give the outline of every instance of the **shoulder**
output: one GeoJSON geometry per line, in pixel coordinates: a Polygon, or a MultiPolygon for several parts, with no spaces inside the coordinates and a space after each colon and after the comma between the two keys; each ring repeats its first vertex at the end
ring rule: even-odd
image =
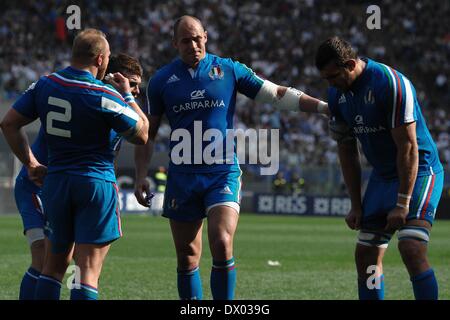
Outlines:
{"type": "Polygon", "coordinates": [[[385,87],[387,85],[391,86],[396,79],[396,71],[391,67],[383,63],[372,60],[368,60],[368,67],[370,67],[370,71],[372,75],[373,83],[379,88],[385,87]]]}
{"type": "Polygon", "coordinates": [[[209,53],[208,54],[211,64],[219,64],[232,65],[236,62],[231,58],[229,57],[222,57],[209,53]]]}
{"type": "Polygon", "coordinates": [[[151,78],[150,79],[150,83],[151,81],[156,82],[160,82],[166,80],[168,80],[174,73],[178,71],[181,65],[180,66],[181,62],[179,58],[175,59],[171,62],[170,63],[163,66],[155,72],[151,78]]]}

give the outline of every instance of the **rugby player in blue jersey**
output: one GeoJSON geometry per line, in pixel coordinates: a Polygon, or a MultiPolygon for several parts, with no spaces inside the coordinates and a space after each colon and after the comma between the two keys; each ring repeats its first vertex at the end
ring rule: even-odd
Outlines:
{"type": "Polygon", "coordinates": [[[271,103],[279,109],[327,113],[328,109],[325,103],[292,88],[281,87],[267,80],[262,79],[246,66],[229,58],[221,58],[206,51],[207,33],[198,19],[191,16],[183,16],[174,23],[173,44],[180,56],[156,72],[150,81],[147,90],[150,130],[148,143],[144,146],[137,147],[135,151],[136,173],[135,195],[140,204],[147,206],[145,196],[149,194],[149,186],[146,178],[153,148],[153,144],[162,116],[166,115],[172,130],[171,143],[171,156],[168,173],[168,178],[164,201],[163,216],[170,218],[170,225],[177,255],[178,291],[180,299],[202,299],[202,287],[200,278],[199,265],[202,249],[202,235],[203,219],[207,217],[208,239],[213,261],[210,282],[213,299],[233,299],[236,282],[236,272],[233,251],[233,238],[237,227],[240,204],[241,171],[233,149],[231,157],[211,163],[202,158],[208,143],[198,144],[193,142],[197,135],[219,134],[216,142],[219,149],[226,144],[226,131],[233,128],[233,120],[237,91],[261,103],[271,103]],[[194,139],[189,141],[192,151],[182,155],[176,153],[178,134],[187,134],[194,139]]]}
{"type": "MultiPolygon", "coordinates": [[[[44,228],[45,222],[41,199],[42,190],[29,179],[26,168],[23,166],[16,179],[14,190],[16,204],[22,219],[24,233],[29,243],[31,255],[31,265],[25,273],[22,279],[20,287],[19,296],[19,300],[29,300],[34,299],[34,290],[43,266],[45,254],[44,228]]],[[[137,60],[125,54],[122,53],[110,58],[106,74],[119,72],[124,76],[129,79],[131,92],[135,98],[138,97],[142,74],[142,68],[137,60]]],[[[31,149],[37,160],[43,165],[47,166],[47,146],[45,138],[45,133],[41,127],[36,139],[31,147],[31,149]]],[[[117,153],[120,146],[121,136],[118,135],[113,141],[113,148],[117,153]]]]}
{"type": "Polygon", "coordinates": [[[351,200],[351,209],[345,220],[351,229],[359,230],[355,254],[355,258],[358,276],[358,290],[360,299],[383,299],[385,286],[382,265],[383,257],[392,235],[398,230],[398,248],[410,276],[414,293],[416,299],[438,299],[438,287],[436,279],[427,257],[427,247],[433,222],[443,187],[443,168],[440,162],[436,146],[428,130],[412,83],[401,73],[390,67],[367,58],[359,58],[349,43],[336,36],[325,41],[319,48],[316,55],[316,65],[322,76],[329,84],[329,107],[331,115],[330,130],[338,144],[338,152],[344,178],[351,200]],[[373,169],[363,199],[361,195],[361,170],[360,159],[356,137],[359,141],[363,152],[373,169]]]}
{"type": "Polygon", "coordinates": [[[117,132],[132,143],[143,144],[147,142],[148,121],[133,98],[128,79],[116,72],[111,81],[120,92],[98,80],[104,77],[110,54],[108,41],[102,32],[94,29],[88,29],[79,33],[73,43],[71,66],[42,78],[28,89],[6,114],[0,125],[11,148],[27,170],[29,180],[41,187],[45,175],[45,182],[42,188],[42,204],[46,219],[45,234],[49,240],[44,266],[36,285],[35,299],[59,299],[62,280],[72,257],[79,268],[79,281],[71,291],[71,299],[98,299],[98,281],[104,260],[112,242],[122,235],[113,162],[117,132]],[[22,127],[39,117],[42,124],[48,151],[48,167],[41,164],[31,150],[22,127]]]}

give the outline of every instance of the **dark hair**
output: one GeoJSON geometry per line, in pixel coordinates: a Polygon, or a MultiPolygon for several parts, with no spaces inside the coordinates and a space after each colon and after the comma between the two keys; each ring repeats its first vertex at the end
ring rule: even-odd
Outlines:
{"type": "Polygon", "coordinates": [[[204,30],[202,22],[197,18],[193,16],[188,15],[184,15],[180,17],[175,21],[173,28],[173,39],[176,39],[177,35],[178,28],[180,23],[187,18],[190,18],[194,20],[200,24],[204,30]]]}
{"type": "Polygon", "coordinates": [[[138,60],[128,55],[123,53],[119,53],[119,54],[111,57],[107,69],[106,74],[119,72],[124,75],[138,75],[142,78],[143,70],[138,60]]]}
{"type": "Polygon", "coordinates": [[[357,54],[355,50],[351,47],[350,43],[336,36],[325,40],[319,47],[317,51],[315,59],[316,66],[320,71],[331,62],[335,62],[336,65],[340,66],[344,66],[346,61],[350,59],[357,59],[357,54]]]}

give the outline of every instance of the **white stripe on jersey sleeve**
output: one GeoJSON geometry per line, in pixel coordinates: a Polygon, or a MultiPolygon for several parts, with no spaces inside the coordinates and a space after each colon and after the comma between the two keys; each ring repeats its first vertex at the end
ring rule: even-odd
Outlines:
{"type": "Polygon", "coordinates": [[[119,114],[123,114],[137,121],[139,120],[139,116],[136,112],[129,108],[125,107],[118,103],[114,101],[103,96],[102,97],[101,104],[103,108],[116,113],[119,114]]]}
{"type": "Polygon", "coordinates": [[[411,83],[407,78],[403,77],[404,83],[406,90],[405,112],[404,118],[404,122],[406,123],[413,122],[414,120],[414,99],[412,90],[411,83]]]}

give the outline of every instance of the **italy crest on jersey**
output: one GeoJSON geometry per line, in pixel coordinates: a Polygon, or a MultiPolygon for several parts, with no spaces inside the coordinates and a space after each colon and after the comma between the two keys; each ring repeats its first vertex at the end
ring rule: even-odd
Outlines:
{"type": "Polygon", "coordinates": [[[223,70],[222,70],[220,65],[212,65],[210,72],[208,74],[209,76],[212,80],[221,79],[223,78],[224,74],[223,70]]]}

